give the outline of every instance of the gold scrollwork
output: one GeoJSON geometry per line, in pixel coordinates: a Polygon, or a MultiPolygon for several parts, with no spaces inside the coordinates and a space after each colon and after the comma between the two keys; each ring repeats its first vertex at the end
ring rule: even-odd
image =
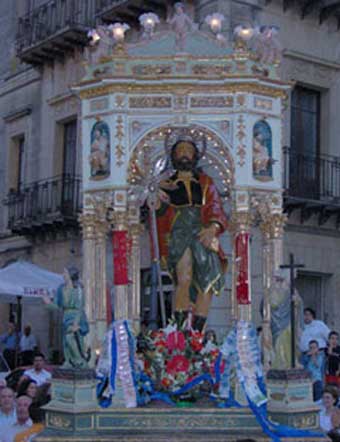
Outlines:
{"type": "Polygon", "coordinates": [[[235,234],[236,234],[241,231],[249,231],[254,220],[253,215],[250,211],[246,210],[242,211],[233,211],[232,216],[230,222],[230,231],[231,231],[235,234]]]}
{"type": "Polygon", "coordinates": [[[245,130],[246,128],[244,119],[243,115],[239,115],[237,122],[237,133],[236,135],[239,141],[239,143],[237,149],[238,163],[240,167],[243,167],[245,163],[246,151],[246,147],[244,143],[244,140],[246,136],[246,132],[245,130]]]}
{"type": "Polygon", "coordinates": [[[116,130],[116,134],[115,135],[117,140],[116,149],[116,163],[118,167],[122,166],[124,163],[123,158],[125,155],[125,148],[123,145],[122,141],[124,137],[124,129],[123,118],[120,114],[117,118],[116,130]]]}
{"type": "Polygon", "coordinates": [[[282,213],[267,213],[262,219],[260,224],[260,228],[265,238],[270,239],[274,239],[282,237],[284,232],[284,228],[287,222],[287,215],[282,213]]]}
{"type": "Polygon", "coordinates": [[[63,416],[53,414],[49,414],[48,424],[53,427],[56,428],[64,429],[68,429],[72,427],[72,421],[63,416]]]}
{"type": "MultiPolygon", "coordinates": [[[[94,86],[80,92],[79,94],[81,99],[87,99],[102,95],[106,95],[117,92],[120,93],[124,92],[131,93],[139,93],[143,94],[148,93],[158,93],[162,94],[167,93],[174,93],[179,91],[187,94],[198,93],[218,94],[235,93],[240,92],[257,94],[277,98],[281,98],[286,99],[288,93],[283,88],[286,84],[277,82],[275,86],[269,84],[265,85],[250,82],[240,83],[231,82],[230,84],[219,86],[197,84],[189,85],[179,82],[176,84],[161,84],[163,85],[153,84],[140,85],[123,83],[119,84],[100,86],[94,86]]],[[[79,87],[83,86],[80,82],[79,87]]]]}

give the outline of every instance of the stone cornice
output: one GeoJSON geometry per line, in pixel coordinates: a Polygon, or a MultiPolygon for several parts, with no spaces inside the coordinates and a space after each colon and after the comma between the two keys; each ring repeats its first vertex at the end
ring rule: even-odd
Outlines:
{"type": "Polygon", "coordinates": [[[321,58],[313,56],[313,55],[296,51],[292,50],[284,50],[283,54],[285,58],[290,58],[297,59],[303,61],[321,66],[325,68],[327,68],[335,70],[340,70],[340,63],[338,63],[321,58]]]}
{"type": "Polygon", "coordinates": [[[41,77],[40,73],[33,69],[29,69],[15,75],[5,78],[7,79],[0,84],[0,97],[10,93],[16,90],[24,87],[32,83],[39,81],[41,77]]]}

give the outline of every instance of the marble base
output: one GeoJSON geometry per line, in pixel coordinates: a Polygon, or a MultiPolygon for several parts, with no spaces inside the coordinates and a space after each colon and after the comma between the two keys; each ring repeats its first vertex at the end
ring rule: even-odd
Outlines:
{"type": "Polygon", "coordinates": [[[268,414],[271,420],[297,428],[319,429],[319,412],[320,408],[313,401],[313,392],[312,383],[309,374],[301,369],[291,369],[287,370],[270,370],[267,375],[268,405],[268,414]]]}
{"type": "Polygon", "coordinates": [[[258,442],[269,442],[268,438],[263,434],[251,412],[246,409],[233,409],[223,410],[215,408],[163,408],[163,403],[160,407],[150,408],[122,409],[98,409],[91,415],[77,412],[72,421],[67,413],[61,414],[59,410],[49,410],[46,430],[35,438],[35,442],[81,442],[106,442],[111,441],[116,442],[152,442],[187,441],[236,442],[243,438],[252,437],[258,442]]]}

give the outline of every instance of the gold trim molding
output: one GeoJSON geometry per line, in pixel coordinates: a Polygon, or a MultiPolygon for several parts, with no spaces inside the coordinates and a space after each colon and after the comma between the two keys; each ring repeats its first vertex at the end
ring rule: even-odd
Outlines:
{"type": "Polygon", "coordinates": [[[81,99],[87,99],[118,92],[121,93],[162,93],[162,94],[179,92],[189,94],[197,92],[210,94],[212,93],[219,94],[234,93],[241,92],[258,94],[275,98],[282,98],[284,99],[288,96],[286,90],[272,86],[254,83],[253,82],[241,83],[234,82],[230,84],[220,85],[201,84],[193,85],[188,85],[180,82],[176,84],[166,84],[158,85],[148,84],[138,85],[134,84],[118,83],[113,85],[95,86],[86,90],[82,90],[78,93],[81,99]]]}

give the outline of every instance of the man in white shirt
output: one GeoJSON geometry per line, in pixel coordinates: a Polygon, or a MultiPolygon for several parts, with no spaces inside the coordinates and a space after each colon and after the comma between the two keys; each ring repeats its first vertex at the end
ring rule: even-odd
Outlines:
{"type": "Polygon", "coordinates": [[[35,381],[36,382],[38,387],[42,386],[42,385],[51,383],[51,373],[44,369],[44,355],[40,353],[36,353],[34,357],[33,364],[33,368],[31,369],[25,370],[24,375],[23,373],[23,378],[29,378],[35,381]]]}
{"type": "Polygon", "coordinates": [[[14,392],[11,388],[5,387],[0,390],[0,428],[3,428],[4,426],[13,425],[16,421],[17,417],[15,403],[15,397],[14,392]]]}
{"type": "Polygon", "coordinates": [[[300,338],[300,350],[303,354],[309,352],[309,342],[313,340],[317,341],[320,350],[324,350],[327,346],[330,330],[324,322],[320,320],[315,319],[316,315],[313,309],[307,307],[304,311],[304,328],[300,338]]]}
{"type": "Polygon", "coordinates": [[[0,438],[0,442],[13,442],[16,435],[24,431],[32,426],[32,421],[29,416],[29,408],[33,400],[27,396],[20,396],[17,400],[17,418],[15,422],[9,425],[2,429],[2,432],[0,438]]]}
{"type": "Polygon", "coordinates": [[[24,328],[24,332],[20,339],[20,350],[21,364],[24,365],[30,365],[32,364],[34,352],[37,348],[37,344],[35,336],[31,333],[31,329],[30,325],[26,325],[24,328]]]}

